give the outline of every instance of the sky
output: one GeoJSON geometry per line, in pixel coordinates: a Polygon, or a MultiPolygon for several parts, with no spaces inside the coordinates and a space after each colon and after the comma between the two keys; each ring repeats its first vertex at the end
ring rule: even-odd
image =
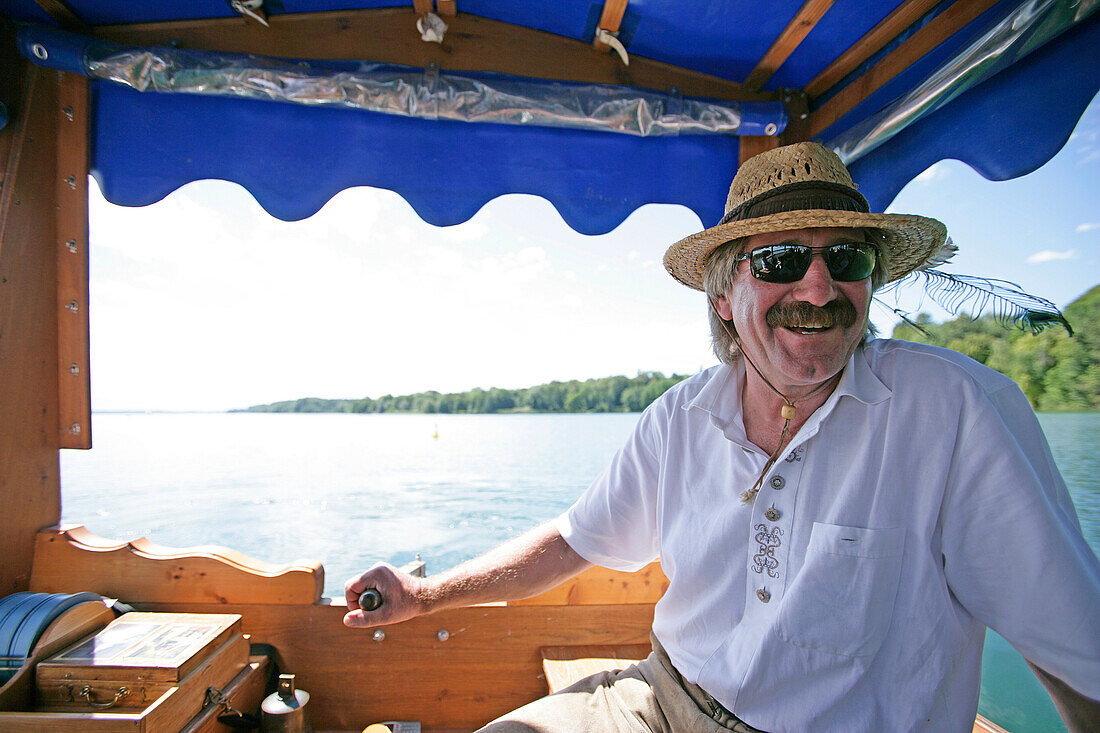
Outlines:
{"type": "MultiPolygon", "coordinates": [[[[557,380],[584,379],[648,371],[688,374],[717,362],[709,348],[704,296],[671,280],[660,263],[668,245],[705,227],[691,210],[673,205],[646,205],[605,236],[583,236],[570,229],[545,199],[513,194],[491,201],[467,223],[441,229],[427,224],[394,192],[365,188],[343,190],[308,220],[290,223],[271,218],[241,186],[221,181],[194,181],[147,208],[118,207],[104,200],[93,179],[90,186],[90,305],[92,406],[97,411],[217,411],[300,397],[349,398],[496,387],[519,388],[557,380]]],[[[1063,150],[1042,169],[1010,182],[989,182],[959,161],[940,161],[903,189],[888,211],[928,215],[943,221],[961,251],[944,270],[1009,280],[1063,307],[1100,281],[1100,101],[1094,100],[1063,150]]],[[[919,298],[920,290],[910,288],[888,302],[914,313],[923,309],[941,321],[948,315],[919,298]]],[[[872,320],[885,336],[898,320],[888,308],[872,305],[872,320]]]]}

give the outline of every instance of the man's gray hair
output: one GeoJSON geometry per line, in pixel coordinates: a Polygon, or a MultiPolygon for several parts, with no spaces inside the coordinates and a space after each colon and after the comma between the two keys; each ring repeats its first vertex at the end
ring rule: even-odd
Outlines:
{"type": "MultiPolygon", "coordinates": [[[[733,321],[723,322],[712,305],[732,287],[737,265],[737,257],[742,254],[746,237],[732,240],[721,245],[708,256],[704,272],[704,287],[708,302],[708,313],[713,351],[721,363],[732,365],[737,361],[737,351],[730,334],[737,334],[733,321]]],[[[888,282],[889,272],[888,249],[885,245],[885,236],[879,229],[863,228],[865,239],[875,246],[877,252],[876,265],[871,277],[872,291],[876,291],[888,282]]],[[[862,339],[876,335],[876,330],[868,318],[867,331],[862,339]]]]}

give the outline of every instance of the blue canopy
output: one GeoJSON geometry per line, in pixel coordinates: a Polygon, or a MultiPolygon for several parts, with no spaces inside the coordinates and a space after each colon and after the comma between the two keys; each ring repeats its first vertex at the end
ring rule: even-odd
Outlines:
{"type": "MultiPolygon", "coordinates": [[[[108,200],[121,205],[146,205],[193,180],[213,178],[241,183],[271,215],[288,220],[307,218],[344,187],[371,186],[397,191],[427,222],[443,226],[465,221],[490,199],[506,193],[530,193],[549,199],[571,227],[587,235],[607,232],[645,203],[678,203],[693,209],[707,226],[720,219],[729,182],[739,162],[739,138],[727,135],[631,136],[600,131],[413,118],[356,109],[325,108],[251,99],[139,91],[99,79],[91,83],[94,112],[91,168],[108,200]]],[[[875,212],[885,209],[905,183],[938,160],[952,157],[966,162],[987,178],[1008,179],[1037,169],[1060,149],[1100,85],[1100,20],[1085,12],[1020,51],[988,77],[946,96],[851,162],[852,172],[875,212]]],[[[802,7],[802,0],[684,0],[680,1],[630,0],[617,35],[628,53],[739,83],[747,79],[802,7]]],[[[825,143],[845,139],[883,115],[930,79],[1020,8],[1018,0],[1002,0],[973,18],[814,136],[825,143]]],[[[905,3],[895,0],[840,0],[833,5],[762,85],[762,93],[803,89],[839,56],[905,3]]],[[[520,26],[591,43],[601,16],[602,3],[460,0],[458,12],[520,26]]],[[[166,0],[69,0],[68,5],[93,35],[105,24],[142,23],[235,16],[226,0],[196,0],[185,3],[166,0]]],[[[811,115],[909,39],[961,3],[942,2],[932,7],[841,80],[808,99],[811,115]]],[[[380,8],[410,6],[382,0],[267,0],[270,14],[380,8]]],[[[31,0],[0,0],[0,12],[18,20],[52,25],[58,22],[31,0]]]]}

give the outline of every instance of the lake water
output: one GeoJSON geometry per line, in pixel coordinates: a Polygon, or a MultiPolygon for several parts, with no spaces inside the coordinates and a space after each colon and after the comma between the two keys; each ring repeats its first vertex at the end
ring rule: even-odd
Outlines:
{"type": "MultiPolygon", "coordinates": [[[[380,559],[400,565],[420,554],[432,573],[452,566],[562,512],[583,491],[629,434],[638,415],[371,415],[222,413],[200,414],[99,414],[94,415],[94,451],[62,451],[63,522],[83,524],[101,536],[122,541],[144,536],[169,547],[219,543],[268,562],[284,563],[303,558],[323,560],[326,572],[325,595],[342,598],[342,581],[380,559]]],[[[1065,731],[1047,696],[1018,655],[1000,636],[990,633],[985,654],[980,712],[1014,733],[1065,731]]],[[[1039,417],[1074,499],[1087,539],[1095,551],[1100,544],[1100,414],[1044,414],[1039,417]]]]}

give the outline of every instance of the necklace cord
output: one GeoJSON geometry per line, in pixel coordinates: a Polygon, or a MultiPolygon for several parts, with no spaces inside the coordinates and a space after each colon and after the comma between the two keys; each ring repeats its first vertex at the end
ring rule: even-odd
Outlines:
{"type": "Polygon", "coordinates": [[[731,340],[731,347],[735,344],[743,357],[766,385],[784,401],[784,405],[780,411],[780,417],[785,419],[779,440],[759,476],[753,486],[739,495],[742,503],[748,504],[753,502],[761,487],[765,477],[777,461],[790,436],[790,424],[796,413],[796,402],[805,400],[822,390],[831,382],[832,378],[825,381],[810,392],[801,397],[797,401],[793,401],[777,389],[764,375],[748,356],[739,339],[731,330],[724,319],[718,311],[715,302],[708,298],[711,307],[725,331],[731,340]]]}

